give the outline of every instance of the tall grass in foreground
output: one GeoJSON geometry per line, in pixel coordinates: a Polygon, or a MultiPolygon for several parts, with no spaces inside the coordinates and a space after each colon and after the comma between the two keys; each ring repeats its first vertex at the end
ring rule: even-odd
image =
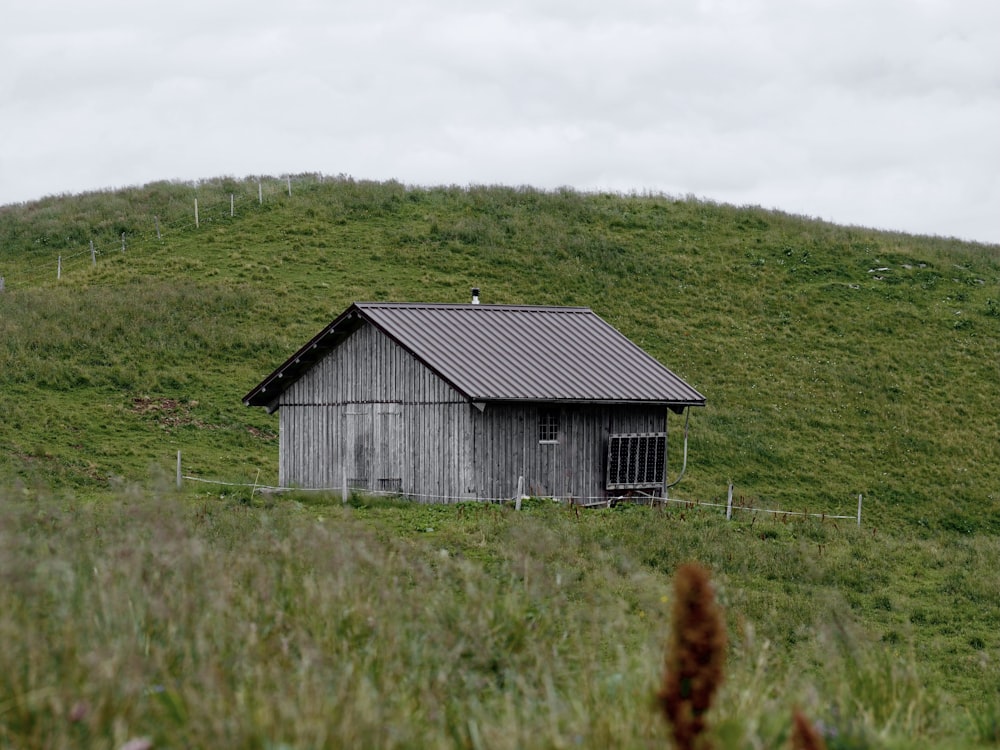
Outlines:
{"type": "Polygon", "coordinates": [[[577,744],[602,747],[660,735],[648,712],[650,682],[643,651],[620,647],[616,635],[629,629],[625,612],[606,584],[563,586],[550,575],[506,568],[494,572],[427,546],[378,537],[343,514],[325,518],[215,504],[191,509],[168,499],[133,498],[103,507],[56,503],[4,502],[0,551],[0,636],[7,645],[0,656],[0,744],[22,747],[119,746],[131,737],[148,736],[156,747],[521,747],[577,744]]]}
{"type": "MultiPolygon", "coordinates": [[[[387,747],[392,748],[663,747],[670,741],[654,706],[670,607],[669,573],[637,561],[638,545],[616,535],[625,526],[671,539],[682,552],[705,553],[719,538],[706,538],[707,525],[668,526],[664,515],[637,509],[626,516],[594,513],[577,518],[551,506],[527,504],[522,514],[487,506],[386,508],[381,522],[367,508],[283,501],[270,507],[149,492],[127,492],[112,502],[85,505],[68,498],[27,499],[11,492],[0,498],[0,747],[116,747],[146,737],[151,747],[387,747]]],[[[726,681],[713,707],[712,733],[721,748],[781,747],[790,738],[792,705],[821,723],[830,748],[927,747],[956,727],[939,729],[935,693],[922,686],[911,663],[885,652],[849,623],[827,629],[820,623],[794,647],[757,636],[735,594],[735,579],[722,574],[720,585],[732,631],[726,681]]]]}
{"type": "MultiPolygon", "coordinates": [[[[669,726],[675,750],[710,750],[714,747],[707,715],[725,678],[727,636],[724,618],[717,604],[709,571],[700,564],[691,562],[680,566],[675,574],[670,636],[667,644],[663,680],[656,699],[669,726]]],[[[926,736],[931,729],[931,719],[936,718],[931,697],[909,669],[901,673],[895,661],[880,654],[860,654],[841,629],[839,633],[848,652],[841,670],[827,663],[835,680],[821,682],[829,696],[829,708],[838,725],[813,725],[796,705],[792,710],[790,737],[792,750],[826,750],[825,733],[836,747],[866,747],[877,741],[883,742],[895,734],[912,738],[926,736]]],[[[980,739],[986,737],[979,724],[980,739]]]]}

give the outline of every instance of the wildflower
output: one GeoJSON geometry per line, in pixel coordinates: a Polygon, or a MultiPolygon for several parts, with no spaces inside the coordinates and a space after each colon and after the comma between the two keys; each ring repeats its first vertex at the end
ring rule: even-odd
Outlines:
{"type": "Polygon", "coordinates": [[[716,603],[707,570],[696,562],[680,566],[675,575],[671,620],[672,627],[666,655],[663,682],[657,697],[663,713],[670,724],[675,745],[680,750],[712,747],[703,734],[706,728],[706,715],[716,691],[723,681],[727,637],[722,615],[716,603]]]}

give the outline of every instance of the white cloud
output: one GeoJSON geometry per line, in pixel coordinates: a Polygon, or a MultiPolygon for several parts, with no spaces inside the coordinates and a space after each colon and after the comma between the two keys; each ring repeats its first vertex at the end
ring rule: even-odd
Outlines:
{"type": "Polygon", "coordinates": [[[49,194],[166,179],[312,170],[421,184],[503,183],[692,193],[717,200],[758,204],[850,223],[1000,242],[999,179],[1000,152],[1000,5],[970,0],[769,0],[584,2],[521,0],[505,4],[448,0],[262,3],[183,0],[156,10],[134,2],[39,0],[3,13],[0,41],[0,203],[49,194]]]}

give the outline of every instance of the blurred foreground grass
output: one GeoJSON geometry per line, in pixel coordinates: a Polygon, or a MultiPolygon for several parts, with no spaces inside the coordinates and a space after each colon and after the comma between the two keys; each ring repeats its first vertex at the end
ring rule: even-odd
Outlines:
{"type": "Polygon", "coordinates": [[[696,558],[711,568],[731,632],[728,674],[711,723],[722,748],[779,747],[786,741],[794,705],[820,723],[830,747],[972,747],[996,731],[1000,675],[995,664],[996,584],[961,577],[962,564],[975,554],[982,570],[998,562],[1000,543],[980,537],[974,545],[898,540],[817,521],[727,523],[719,514],[631,507],[578,514],[545,501],[529,501],[523,511],[488,505],[430,506],[295,496],[266,501],[132,489],[107,502],[88,503],[16,489],[0,494],[0,743],[10,747],[120,747],[131,738],[148,737],[154,747],[664,747],[668,736],[653,707],[668,625],[670,577],[680,562],[696,558]],[[936,570],[945,571],[939,597],[922,591],[936,570]]]}

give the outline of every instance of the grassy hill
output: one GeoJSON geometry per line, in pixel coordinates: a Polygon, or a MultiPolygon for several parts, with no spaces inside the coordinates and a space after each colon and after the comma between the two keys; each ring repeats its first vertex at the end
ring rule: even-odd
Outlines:
{"type": "Polygon", "coordinates": [[[720,498],[731,479],[743,500],[771,507],[851,513],[861,492],[872,525],[1000,531],[1000,445],[995,405],[1000,401],[1000,248],[842,227],[771,211],[659,196],[622,196],[493,187],[412,189],[396,184],[300,176],[293,181],[219,180],[194,185],[161,183],[117,192],[53,198],[0,210],[0,273],[7,281],[0,303],[0,466],[6,476],[98,493],[112,480],[141,481],[181,450],[190,471],[219,479],[276,481],[276,421],[239,404],[245,391],[354,300],[466,301],[471,285],[482,287],[485,302],[588,305],[706,394],[709,407],[693,415],[690,470],[678,492],[693,499],[720,498]]]}
{"type": "Polygon", "coordinates": [[[19,745],[82,743],[82,725],[48,736],[43,728],[82,691],[92,709],[87,731],[120,744],[111,706],[124,701],[132,725],[161,727],[163,744],[320,745],[332,698],[263,707],[271,692],[294,695],[272,670],[302,670],[345,639],[388,660],[347,654],[313,678],[322,691],[356,669],[368,682],[343,694],[335,738],[385,746],[485,746],[642,745],[663,740],[638,702],[654,688],[667,582],[678,561],[698,557],[718,573],[736,646],[720,731],[728,748],[777,743],[789,725],[774,712],[799,701],[842,729],[838,747],[874,747],[909,737],[950,747],[1000,738],[1000,592],[996,585],[1000,524],[1000,247],[844,227],[773,211],[655,195],[612,195],[497,187],[425,188],[303,175],[290,179],[223,179],[54,198],[0,210],[0,551],[5,587],[0,632],[38,631],[0,662],[0,739],[19,745]],[[723,501],[730,480],[744,505],[850,516],[865,495],[864,525],[742,514],[730,525],[712,508],[620,509],[571,517],[540,503],[524,519],[490,509],[408,507],[299,496],[262,505],[246,489],[189,483],[179,507],[170,488],[178,449],[187,474],[229,482],[273,484],[277,477],[277,418],[242,406],[241,396],[353,300],[464,302],[479,285],[484,302],[588,305],[705,394],[709,405],[692,415],[689,469],[676,494],[697,502],[723,501]],[[320,547],[353,550],[335,556],[359,577],[389,570],[380,594],[310,561],[320,547]],[[407,684],[445,712],[397,737],[383,734],[418,709],[391,686],[407,684]],[[84,675],[83,656],[113,644],[133,682],[84,675]],[[219,689],[214,703],[174,678],[183,665],[219,689]],[[228,706],[222,696],[256,705],[238,731],[219,719],[228,706]],[[264,637],[233,666],[241,646],[264,633],[281,633],[286,650],[264,637]],[[166,634],[157,601],[187,618],[166,634]],[[242,582],[259,580],[267,597],[246,601],[242,582]],[[149,682],[168,686],[164,701],[145,701],[149,682]],[[420,640],[419,629],[457,633],[443,642],[420,640]],[[79,627],[73,635],[49,614],[54,606],[79,627]],[[147,561],[112,575],[118,560],[147,561]],[[59,690],[45,683],[44,674],[61,675],[59,690]],[[461,617],[476,602],[474,626],[461,617]]]}

